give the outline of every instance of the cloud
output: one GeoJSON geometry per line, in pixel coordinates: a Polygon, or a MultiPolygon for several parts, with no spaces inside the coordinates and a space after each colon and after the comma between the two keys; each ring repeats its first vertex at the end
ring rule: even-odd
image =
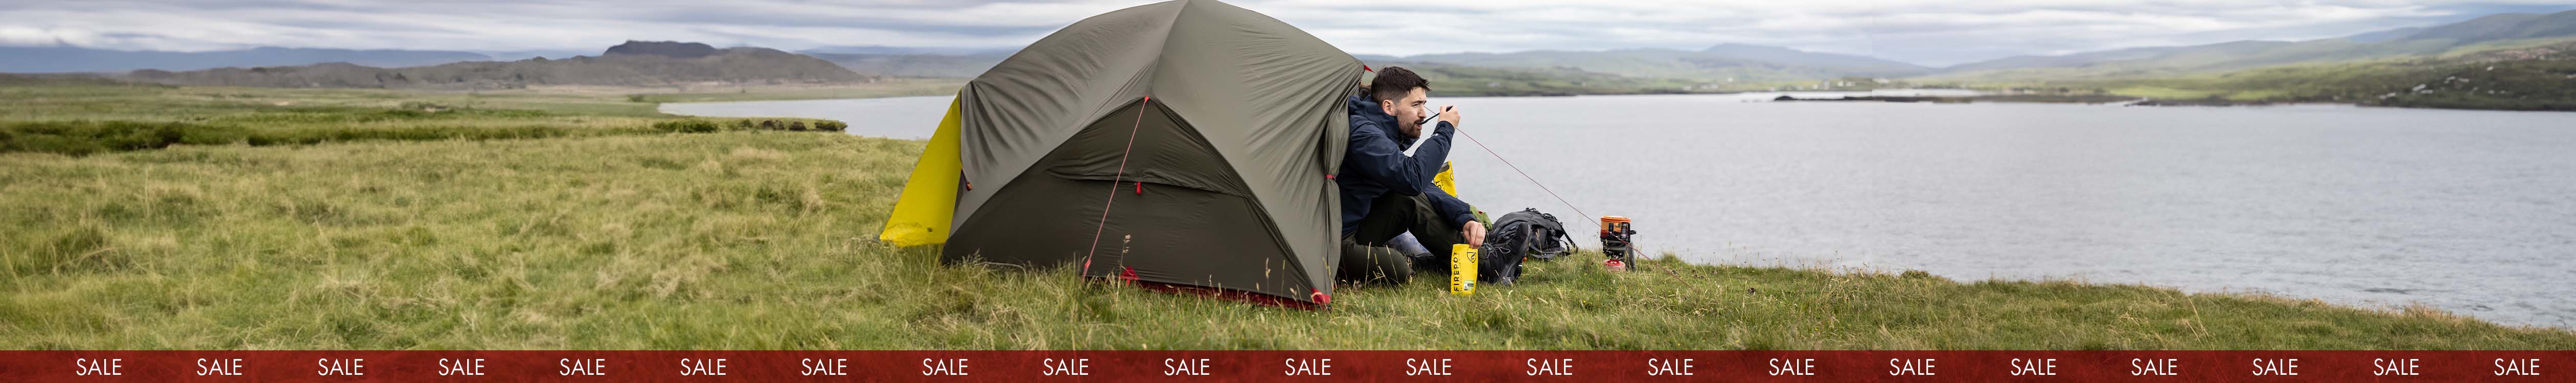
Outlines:
{"type": "MultiPolygon", "coordinates": [[[[2311,39],[2454,21],[2498,11],[2545,11],[2576,8],[2559,0],[2448,1],[2326,0],[2183,0],[2118,2],[2087,0],[2007,0],[1974,2],[1913,0],[1716,1],[1634,0],[1609,2],[1576,0],[1240,0],[1233,3],[1292,23],[1353,53],[1398,55],[1482,51],[1654,48],[1694,49],[1718,43],[1779,45],[1815,51],[1861,54],[1935,65],[2022,54],[2046,54],[2155,45],[2203,44],[2246,39],[2311,39]]],[[[0,4],[0,45],[69,45],[117,49],[195,51],[268,46],[391,49],[595,51],[628,39],[677,40],[796,49],[850,45],[1015,48],[1081,18],[1145,2],[1135,1],[880,0],[855,2],[606,0],[416,2],[304,0],[130,1],[21,0],[0,4]]]]}
{"type": "Polygon", "coordinates": [[[17,46],[36,46],[55,45],[69,42],[65,40],[77,40],[91,42],[95,41],[94,36],[86,31],[62,31],[31,27],[19,26],[0,26],[0,45],[17,46]]]}

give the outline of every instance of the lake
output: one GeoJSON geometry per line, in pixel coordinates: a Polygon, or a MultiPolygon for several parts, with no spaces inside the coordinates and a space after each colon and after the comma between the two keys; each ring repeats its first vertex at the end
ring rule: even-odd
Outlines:
{"type": "MultiPolygon", "coordinates": [[[[2254,292],[2372,307],[2395,307],[2416,303],[2509,324],[2576,327],[2576,156],[2576,113],[2425,110],[2316,105],[2261,107],[2155,107],[2001,103],[1765,102],[1780,93],[1766,94],[1512,98],[1435,98],[1432,103],[1460,105],[1466,132],[1589,214],[1633,217],[1640,247],[1701,263],[1924,271],[1959,280],[2049,279],[2156,285],[2198,292],[2254,292]]],[[[665,112],[693,115],[811,117],[847,121],[854,135],[926,138],[944,113],[949,96],[878,99],[664,104],[665,112]]],[[[1595,226],[1474,144],[1462,139],[1453,152],[1462,198],[1495,215],[1531,206],[1564,218],[1570,230],[1589,233],[1595,226]]]]}

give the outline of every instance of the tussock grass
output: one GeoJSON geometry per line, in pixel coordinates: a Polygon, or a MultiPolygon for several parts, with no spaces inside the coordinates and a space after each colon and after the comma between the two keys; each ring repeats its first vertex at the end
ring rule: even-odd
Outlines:
{"type": "Polygon", "coordinates": [[[732,131],[511,140],[361,141],[287,147],[195,146],[75,157],[45,153],[0,153],[0,323],[0,349],[786,349],[960,348],[1335,349],[1580,349],[2033,348],[2056,349],[2576,349],[2576,335],[2565,330],[2505,327],[2423,308],[2363,309],[2273,297],[2183,293],[2161,288],[2052,281],[1951,281],[1919,272],[1852,272],[1647,262],[1642,273],[1601,272],[1596,254],[1533,264],[1523,283],[1452,297],[1437,283],[1339,289],[1332,310],[1303,312],[1079,280],[1070,270],[941,265],[930,248],[892,248],[872,241],[923,142],[807,133],[732,131]]]}

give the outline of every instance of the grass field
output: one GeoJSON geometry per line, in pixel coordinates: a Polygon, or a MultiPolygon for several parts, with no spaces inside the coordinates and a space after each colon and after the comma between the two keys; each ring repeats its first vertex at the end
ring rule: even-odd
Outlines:
{"type": "MultiPolygon", "coordinates": [[[[516,139],[355,140],[264,146],[235,143],[68,155],[37,150],[0,153],[0,349],[657,349],[1088,348],[1573,349],[2034,348],[2057,349],[2576,349],[2576,332],[2506,327],[2426,309],[2358,309],[2302,300],[2065,282],[1951,281],[1918,272],[1867,273],[1649,262],[1644,272],[1604,273],[1595,254],[1533,265],[1525,282],[1457,298],[1431,282],[1391,287],[1344,287],[1325,311],[1279,309],[1081,281],[1069,271],[940,265],[932,249],[887,247],[872,240],[923,142],[758,129],[672,134],[648,126],[674,119],[615,96],[510,96],[182,88],[122,103],[56,103],[79,111],[11,109],[8,122],[62,121],[67,116],[141,116],[139,122],[211,120],[241,112],[190,96],[244,92],[260,100],[357,107],[464,96],[452,106],[549,112],[540,117],[474,117],[456,125],[501,124],[487,119],[608,132],[516,139]]],[[[311,122],[294,130],[402,129],[402,123],[311,122]]],[[[24,106],[26,93],[7,93],[6,102],[24,106]]]]}

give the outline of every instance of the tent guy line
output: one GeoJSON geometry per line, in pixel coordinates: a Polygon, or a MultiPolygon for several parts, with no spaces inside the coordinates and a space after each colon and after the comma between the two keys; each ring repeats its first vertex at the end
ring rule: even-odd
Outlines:
{"type": "Polygon", "coordinates": [[[1463,130],[1464,129],[1454,130],[1459,136],[1468,138],[1474,144],[1504,164],[1520,174],[1547,193],[1585,218],[1587,222],[1591,222],[1598,228],[1601,224],[1594,217],[1584,212],[1569,201],[1556,194],[1552,190],[1518,167],[1463,130]]]}
{"type": "MultiPolygon", "coordinates": [[[[1104,202],[1103,212],[1095,228],[1095,236],[1084,258],[1083,266],[1086,271],[1090,268],[1092,257],[1097,254],[1099,240],[1105,231],[1105,224],[1115,200],[1115,193],[1119,188],[1119,184],[1123,182],[1123,173],[1132,151],[1134,141],[1139,132],[1151,99],[1150,94],[1140,99],[1138,112],[1135,121],[1131,126],[1130,136],[1123,149],[1118,167],[1109,186],[1108,196],[1104,202]]],[[[1142,194],[1141,181],[1137,186],[1138,194],[1142,194]]]]}

